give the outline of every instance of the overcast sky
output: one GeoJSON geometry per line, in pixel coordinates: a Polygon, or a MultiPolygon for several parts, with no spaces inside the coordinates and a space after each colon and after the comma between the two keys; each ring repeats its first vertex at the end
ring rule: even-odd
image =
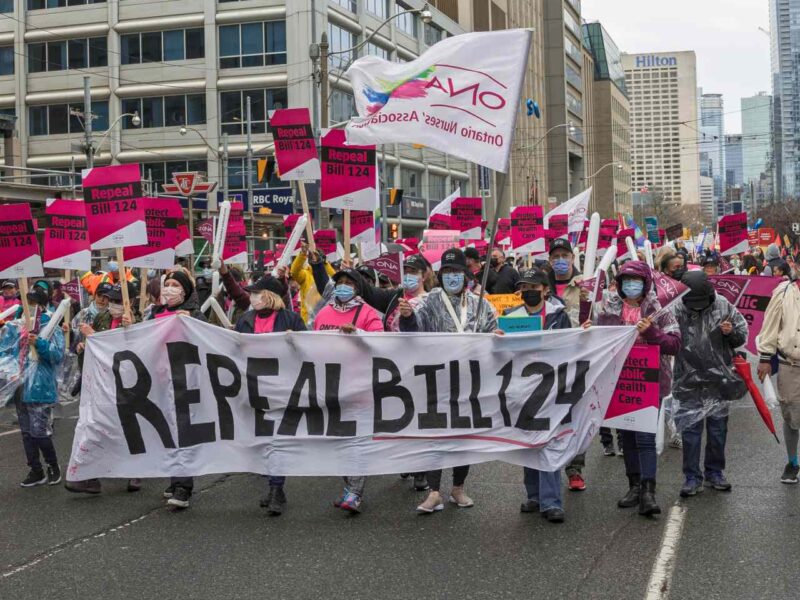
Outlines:
{"type": "Polygon", "coordinates": [[[760,91],[771,93],[769,37],[757,28],[769,29],[768,0],[672,0],[668,2],[649,0],[582,0],[583,19],[587,21],[600,21],[623,52],[634,53],[694,50],[697,56],[698,84],[705,93],[722,93],[724,97],[726,133],[741,133],[740,98],[753,95],[760,91]]]}

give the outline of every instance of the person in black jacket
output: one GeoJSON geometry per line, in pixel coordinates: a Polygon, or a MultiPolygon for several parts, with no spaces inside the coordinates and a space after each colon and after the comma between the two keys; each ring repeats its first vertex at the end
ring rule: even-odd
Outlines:
{"type": "MultiPolygon", "coordinates": [[[[494,248],[492,251],[489,265],[490,269],[486,292],[490,294],[512,294],[516,292],[516,287],[520,277],[518,271],[505,262],[505,256],[501,248],[494,248]]],[[[483,277],[481,272],[478,277],[483,277]]]]}
{"type": "MultiPolygon", "coordinates": [[[[240,317],[235,326],[235,330],[240,333],[252,334],[279,333],[289,331],[306,331],[306,327],[300,315],[285,308],[284,299],[288,290],[284,282],[270,275],[265,275],[246,289],[249,295],[252,310],[248,310],[245,314],[240,317]]],[[[260,506],[267,509],[269,516],[280,516],[286,508],[287,500],[284,488],[286,477],[271,475],[267,477],[268,483],[268,494],[260,501],[260,506]]]]}

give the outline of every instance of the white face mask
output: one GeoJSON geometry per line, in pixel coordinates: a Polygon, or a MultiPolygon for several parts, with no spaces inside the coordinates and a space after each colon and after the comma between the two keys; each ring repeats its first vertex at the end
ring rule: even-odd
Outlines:
{"type": "Polygon", "coordinates": [[[123,316],[124,309],[122,304],[117,304],[111,303],[108,307],[109,312],[112,318],[119,318],[123,316]]]}
{"type": "Polygon", "coordinates": [[[171,307],[178,306],[184,302],[185,294],[183,288],[171,287],[164,287],[161,291],[161,299],[160,297],[161,304],[171,307]]]}

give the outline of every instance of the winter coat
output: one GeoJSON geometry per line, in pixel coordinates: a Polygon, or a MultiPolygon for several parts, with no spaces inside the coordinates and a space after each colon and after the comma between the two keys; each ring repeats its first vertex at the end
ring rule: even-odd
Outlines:
{"type": "MultiPolygon", "coordinates": [[[[22,399],[24,403],[35,404],[55,404],[58,399],[57,371],[65,356],[65,339],[59,326],[55,328],[49,340],[38,338],[35,345],[36,355],[27,351],[28,347],[27,336],[21,329],[17,323],[7,323],[0,331],[0,348],[8,348],[16,360],[19,360],[21,348],[25,349],[26,353],[22,364],[24,379],[22,399]]],[[[42,329],[49,321],[52,315],[45,313],[40,316],[40,324],[42,329]]]]}
{"type": "Polygon", "coordinates": [[[203,313],[199,310],[199,306],[196,293],[191,293],[193,294],[180,305],[173,308],[169,308],[165,305],[158,305],[154,307],[148,319],[154,319],[158,316],[168,312],[175,313],[179,311],[188,311],[191,317],[205,322],[209,322],[203,313]]]}
{"type": "Polygon", "coordinates": [[[4,296],[0,295],[0,312],[4,312],[5,310],[9,309],[13,306],[21,306],[21,302],[19,297],[15,296],[8,298],[4,296]]]}
{"type": "MultiPolygon", "coordinates": [[[[624,300],[621,292],[624,275],[644,278],[643,299],[640,305],[642,318],[649,317],[662,309],[653,285],[652,271],[646,263],[639,261],[629,261],[622,266],[616,278],[617,292],[604,291],[601,301],[594,305],[595,323],[600,326],[618,326],[623,325],[622,317],[624,300]]],[[[669,396],[672,385],[673,368],[670,357],[678,354],[682,345],[681,331],[675,318],[669,310],[663,310],[655,319],[652,325],[640,337],[641,342],[651,345],[656,345],[660,347],[659,388],[661,397],[669,396]]]]}
{"type": "MultiPolygon", "coordinates": [[[[400,332],[444,332],[457,333],[458,329],[446,307],[444,297],[446,293],[442,288],[435,288],[422,298],[410,317],[400,316],[400,332]]],[[[491,333],[497,329],[497,321],[495,309],[484,297],[483,302],[483,309],[479,325],[476,330],[475,326],[480,297],[468,291],[463,291],[466,296],[466,307],[467,313],[463,332],[491,333]]],[[[461,319],[462,303],[462,295],[449,298],[457,318],[461,319]]]]}
{"type": "Polygon", "coordinates": [[[319,311],[314,320],[314,330],[339,330],[343,325],[352,324],[358,330],[370,332],[384,331],[384,327],[379,313],[357,296],[355,305],[350,310],[343,312],[338,310],[333,307],[334,300],[319,311]]]}
{"type": "Polygon", "coordinates": [[[583,279],[581,272],[573,266],[573,275],[561,296],[557,296],[557,283],[565,283],[556,281],[554,271],[550,270],[548,276],[551,293],[559,298],[565,306],[566,311],[571,321],[573,327],[577,327],[581,324],[579,323],[580,307],[580,300],[581,290],[579,284],[583,279]]]}
{"type": "Polygon", "coordinates": [[[503,264],[499,270],[490,269],[490,278],[487,282],[487,288],[486,292],[490,294],[513,294],[516,290],[516,284],[519,280],[520,276],[517,270],[507,264],[503,264]],[[491,277],[493,271],[497,277],[491,277]]]}
{"type": "MultiPolygon", "coordinates": [[[[300,315],[286,309],[282,309],[277,312],[272,331],[274,333],[290,331],[306,331],[306,327],[300,315]]],[[[253,334],[255,330],[256,311],[249,310],[236,322],[235,331],[242,333],[253,334]]]]}
{"type": "MultiPolygon", "coordinates": [[[[317,303],[324,287],[315,286],[315,279],[312,273],[312,269],[305,265],[307,258],[306,254],[301,251],[295,258],[292,263],[290,273],[292,279],[296,281],[300,288],[301,316],[304,322],[309,322],[309,312],[317,303]]],[[[329,276],[334,275],[334,270],[328,263],[323,261],[321,264],[324,272],[329,276]]]]}
{"type": "MultiPolygon", "coordinates": [[[[572,327],[571,322],[563,304],[554,298],[545,301],[544,311],[545,313],[545,318],[543,326],[543,330],[551,330],[568,329],[572,327]]],[[[519,306],[506,309],[503,313],[503,316],[529,316],[524,304],[519,306]]]]}
{"type": "Polygon", "coordinates": [[[746,392],[745,384],[733,368],[732,363],[736,348],[745,344],[748,338],[748,328],[746,320],[730,302],[717,293],[714,301],[709,307],[699,312],[689,309],[680,301],[676,301],[671,308],[680,328],[684,344],[675,361],[674,372],[673,396],[680,401],[697,403],[719,402],[740,399],[746,392]],[[720,324],[726,320],[732,322],[733,330],[727,337],[720,331],[720,324]]]}

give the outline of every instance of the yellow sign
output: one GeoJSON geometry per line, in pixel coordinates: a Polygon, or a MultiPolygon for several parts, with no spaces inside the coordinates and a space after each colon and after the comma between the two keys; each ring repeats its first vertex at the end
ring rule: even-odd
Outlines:
{"type": "Polygon", "coordinates": [[[516,294],[487,294],[485,297],[494,307],[498,315],[502,315],[506,309],[516,307],[521,305],[522,301],[520,296],[516,294]]]}

